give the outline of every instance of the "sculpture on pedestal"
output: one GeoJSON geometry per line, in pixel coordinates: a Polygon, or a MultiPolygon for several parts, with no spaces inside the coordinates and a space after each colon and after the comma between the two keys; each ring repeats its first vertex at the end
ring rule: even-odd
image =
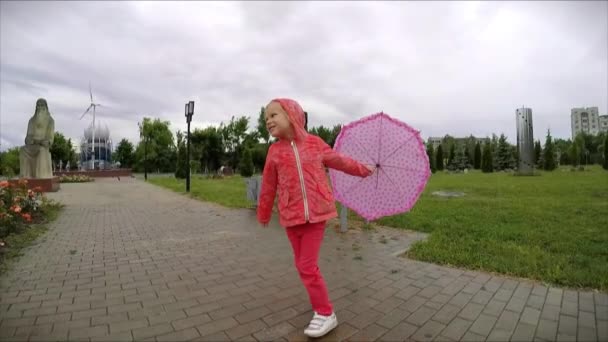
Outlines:
{"type": "Polygon", "coordinates": [[[25,140],[25,144],[20,150],[20,176],[26,178],[53,178],[52,167],[52,163],[50,151],[50,146],[52,145],[54,136],[54,121],[50,114],[46,100],[41,98],[37,100],[35,113],[30,119],[28,123],[27,134],[25,140]]]}

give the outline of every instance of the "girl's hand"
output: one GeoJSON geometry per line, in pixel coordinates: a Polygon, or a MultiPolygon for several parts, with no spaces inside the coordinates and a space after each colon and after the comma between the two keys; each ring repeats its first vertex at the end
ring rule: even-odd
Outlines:
{"type": "Polygon", "coordinates": [[[373,174],[375,171],[376,170],[376,166],[374,165],[365,165],[366,167],[370,172],[368,176],[373,174]]]}

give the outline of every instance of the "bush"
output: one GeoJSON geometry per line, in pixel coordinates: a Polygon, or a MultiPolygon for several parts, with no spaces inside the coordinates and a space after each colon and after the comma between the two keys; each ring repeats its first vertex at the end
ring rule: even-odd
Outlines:
{"type": "Polygon", "coordinates": [[[27,190],[27,180],[19,180],[18,184],[13,185],[6,181],[0,182],[0,239],[4,238],[10,234],[21,231],[28,223],[39,221],[44,218],[41,209],[45,199],[39,188],[31,190],[27,190]]]}
{"type": "Polygon", "coordinates": [[[252,176],[253,174],[253,168],[254,168],[251,149],[247,148],[246,148],[243,153],[239,167],[240,175],[243,177],[247,178],[252,176]]]}

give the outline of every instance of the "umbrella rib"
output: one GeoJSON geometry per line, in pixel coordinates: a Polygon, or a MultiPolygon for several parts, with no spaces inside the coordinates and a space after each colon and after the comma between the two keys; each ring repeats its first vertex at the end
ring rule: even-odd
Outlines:
{"type": "Polygon", "coordinates": [[[380,165],[383,167],[395,168],[407,171],[417,172],[421,170],[419,170],[408,168],[392,165],[380,165]]]}
{"type": "Polygon", "coordinates": [[[377,160],[379,163],[380,159],[380,155],[382,148],[382,143],[381,145],[382,139],[381,140],[382,134],[382,127],[383,117],[381,114],[380,119],[380,128],[378,134],[378,144],[379,146],[378,151],[378,155],[377,160]]]}
{"type": "Polygon", "coordinates": [[[371,155],[371,154],[365,147],[360,144],[358,140],[352,140],[359,146],[360,146],[365,153],[368,158],[375,164],[377,163],[371,155]]]}
{"type": "Polygon", "coordinates": [[[388,173],[380,168],[380,169],[389,180],[395,187],[400,194],[403,195],[402,189],[398,186],[396,184],[389,176],[388,173]]]}
{"type": "MultiPolygon", "coordinates": [[[[382,160],[385,160],[390,157],[394,154],[404,146],[412,139],[415,137],[415,134],[414,134],[409,138],[392,152],[382,160]]],[[[381,161],[380,164],[382,164],[381,161]]]]}

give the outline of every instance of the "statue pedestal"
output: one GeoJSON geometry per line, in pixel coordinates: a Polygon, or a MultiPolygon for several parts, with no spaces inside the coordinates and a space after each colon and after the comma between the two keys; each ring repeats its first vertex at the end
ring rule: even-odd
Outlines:
{"type": "MultiPolygon", "coordinates": [[[[54,177],[52,178],[39,179],[35,178],[26,178],[27,182],[27,189],[33,189],[40,186],[42,192],[56,192],[60,190],[60,177],[54,177]]],[[[9,184],[10,183],[14,185],[17,186],[19,181],[18,179],[9,180],[9,184]]]]}

